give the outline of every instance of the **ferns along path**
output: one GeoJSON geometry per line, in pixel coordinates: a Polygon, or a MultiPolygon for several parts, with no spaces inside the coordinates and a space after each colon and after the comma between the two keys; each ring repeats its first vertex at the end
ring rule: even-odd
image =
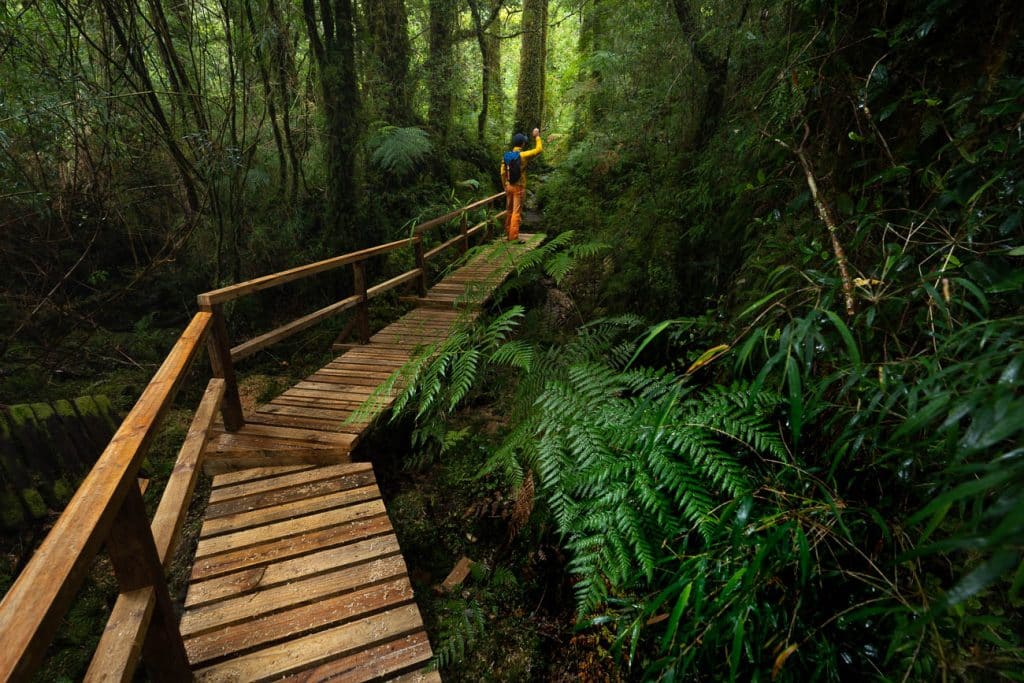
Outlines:
{"type": "Polygon", "coordinates": [[[374,419],[389,409],[402,380],[399,371],[418,351],[444,340],[451,331],[472,323],[491,294],[545,236],[525,233],[514,243],[501,238],[473,250],[435,284],[428,286],[428,263],[450,248],[466,253],[473,238],[486,232],[494,217],[469,228],[467,216],[505,196],[496,195],[419,226],[412,237],[199,295],[201,308],[64,512],[0,604],[0,678],[22,680],[36,668],[100,544],[106,544],[121,590],[86,676],[86,680],[130,679],[142,654],[153,677],[166,680],[244,681],[280,678],[427,681],[441,679],[429,665],[432,655],[399,546],[369,462],[351,462],[350,453],[374,419]],[[340,356],[249,414],[241,410],[233,367],[241,359],[336,312],[355,309],[356,342],[335,344],[340,356]],[[231,349],[224,332],[223,303],[348,264],[354,269],[354,295],[231,349]],[[135,475],[169,400],[203,341],[207,341],[213,373],[154,518],[148,523],[135,475]],[[191,566],[181,623],[175,623],[163,571],[170,563],[200,468],[214,476],[191,566]],[[405,283],[412,283],[412,311],[370,335],[366,308],[369,300],[405,283]],[[371,287],[364,276],[367,259],[398,249],[413,249],[416,268],[371,287]],[[424,234],[455,219],[461,222],[459,234],[429,250],[424,248],[424,234]]]}

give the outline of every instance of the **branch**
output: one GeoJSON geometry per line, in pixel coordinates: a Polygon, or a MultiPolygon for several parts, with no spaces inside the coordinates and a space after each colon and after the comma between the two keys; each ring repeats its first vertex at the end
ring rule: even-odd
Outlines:
{"type": "Polygon", "coordinates": [[[813,170],[811,163],[804,150],[804,144],[809,137],[810,131],[809,125],[805,123],[804,128],[805,132],[804,139],[798,147],[794,148],[778,139],[773,137],[773,141],[796,155],[802,167],[819,216],[826,226],[830,235],[833,251],[836,257],[843,288],[847,316],[852,317],[856,312],[853,281],[849,273],[847,257],[837,235],[837,223],[829,207],[822,199],[813,170]]]}

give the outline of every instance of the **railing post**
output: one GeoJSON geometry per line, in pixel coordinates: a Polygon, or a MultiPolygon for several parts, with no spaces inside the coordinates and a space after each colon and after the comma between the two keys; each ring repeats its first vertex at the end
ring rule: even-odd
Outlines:
{"type": "Polygon", "coordinates": [[[213,376],[225,380],[225,391],[221,407],[221,411],[226,430],[230,432],[238,431],[244,424],[244,418],[239,395],[237,381],[231,357],[230,344],[222,304],[214,304],[208,307],[213,315],[210,332],[208,339],[208,348],[213,376]]]}
{"type": "Polygon", "coordinates": [[[355,292],[360,298],[360,302],[356,308],[356,325],[358,338],[361,344],[367,344],[370,338],[368,304],[365,265],[365,261],[357,261],[352,264],[353,268],[353,279],[355,292]]]}
{"type": "Polygon", "coordinates": [[[417,281],[418,294],[421,298],[427,296],[428,282],[424,245],[422,236],[417,236],[414,243],[416,266],[420,271],[420,276],[417,281]]]}
{"type": "Polygon", "coordinates": [[[465,254],[469,248],[468,225],[468,215],[464,212],[461,217],[460,230],[462,236],[462,240],[460,248],[462,253],[465,254]]]}
{"type": "Polygon", "coordinates": [[[143,645],[143,654],[147,669],[155,681],[192,681],[193,677],[168,591],[165,575],[157,551],[140,490],[133,481],[113,523],[106,545],[121,592],[126,593],[142,589],[153,588],[156,602],[143,645]]]}

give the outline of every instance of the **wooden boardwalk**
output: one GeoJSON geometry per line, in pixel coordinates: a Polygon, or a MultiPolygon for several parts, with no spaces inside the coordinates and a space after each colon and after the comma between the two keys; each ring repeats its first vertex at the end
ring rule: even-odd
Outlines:
{"type": "MultiPolygon", "coordinates": [[[[458,321],[475,319],[480,306],[513,269],[516,256],[541,244],[544,235],[523,235],[523,243],[494,243],[415,300],[418,308],[373,335],[368,343],[347,350],[324,367],[247,416],[241,430],[231,433],[215,425],[203,455],[206,468],[215,475],[199,540],[180,627],[189,661],[199,681],[292,680],[296,681],[441,680],[425,668],[432,655],[400,550],[369,463],[351,463],[348,455],[369,425],[344,422],[420,346],[443,339],[458,321]]],[[[374,408],[376,416],[389,408],[394,397],[384,396],[374,408]]]]}

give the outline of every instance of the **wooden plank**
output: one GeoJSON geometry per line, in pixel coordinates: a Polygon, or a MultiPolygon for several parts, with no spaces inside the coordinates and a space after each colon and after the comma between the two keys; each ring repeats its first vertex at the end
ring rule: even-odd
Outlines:
{"type": "Polygon", "coordinates": [[[343,653],[348,653],[368,643],[390,640],[423,627],[416,605],[407,605],[277,645],[268,647],[195,672],[197,680],[210,682],[252,680],[275,677],[295,672],[322,663],[343,653]]]}
{"type": "Polygon", "coordinates": [[[273,415],[261,413],[251,414],[250,421],[254,423],[276,426],[300,427],[337,432],[341,431],[341,424],[327,420],[280,415],[273,415]]]}
{"type": "Polygon", "coordinates": [[[291,466],[279,466],[263,468],[255,468],[241,472],[222,475],[215,477],[211,483],[211,488],[216,488],[258,479],[269,478],[282,474],[293,473],[299,471],[311,469],[311,466],[293,465],[291,466]]]}
{"type": "Polygon", "coordinates": [[[372,471],[372,466],[368,463],[353,463],[336,466],[315,468],[284,474],[267,479],[255,481],[242,482],[228,486],[222,486],[214,489],[211,493],[209,500],[211,504],[233,499],[290,487],[330,478],[340,477],[362,471],[372,471]]]}
{"type": "Polygon", "coordinates": [[[247,568],[302,555],[316,550],[346,543],[356,539],[368,537],[392,531],[390,523],[382,508],[381,514],[352,522],[325,528],[302,536],[276,540],[258,545],[205,558],[197,558],[192,567],[191,580],[196,581],[211,578],[247,568]]]}
{"type": "Polygon", "coordinates": [[[393,678],[386,679],[388,683],[442,683],[442,680],[437,670],[433,670],[428,668],[424,668],[419,670],[400,675],[393,678]]]}
{"type": "Polygon", "coordinates": [[[303,517],[274,523],[258,528],[240,531],[198,541],[196,552],[197,558],[216,554],[287,537],[306,533],[356,520],[381,514],[384,510],[383,502],[377,499],[303,517]]]}
{"type": "MultiPolygon", "coordinates": [[[[310,671],[304,671],[282,679],[282,683],[352,683],[379,679],[412,666],[420,665],[430,659],[432,654],[426,634],[420,631],[325,663],[310,671]]],[[[440,681],[440,676],[432,677],[436,672],[426,674],[416,673],[417,678],[408,678],[409,683],[417,681],[440,681]]],[[[412,674],[403,674],[398,677],[404,679],[412,674]]]]}
{"type": "Polygon", "coordinates": [[[351,410],[338,410],[325,407],[317,408],[285,405],[273,403],[261,407],[257,412],[261,414],[274,415],[288,415],[300,417],[320,418],[331,421],[342,422],[351,414],[351,410]]]}
{"type": "MultiPolygon", "coordinates": [[[[271,427],[259,425],[246,425],[244,429],[239,432],[230,433],[230,436],[241,438],[257,435],[266,436],[279,440],[299,442],[303,444],[318,443],[330,445],[350,445],[350,438],[331,433],[318,431],[283,427],[271,427]]],[[[217,436],[227,436],[228,434],[214,430],[217,436]]]]}
{"type": "Polygon", "coordinates": [[[196,299],[202,307],[227,302],[259,291],[340,267],[347,264],[361,261],[411,244],[411,238],[397,241],[350,253],[254,279],[201,294],[196,299]]]}
{"type": "Polygon", "coordinates": [[[141,463],[161,421],[186,375],[213,318],[207,311],[195,315],[55,524],[4,597],[0,609],[0,680],[26,680],[38,666],[56,630],[82,582],[100,545],[107,536],[116,515],[130,488],[137,492],[136,478],[141,463]]]}
{"type": "MultiPolygon", "coordinates": [[[[379,536],[301,556],[290,560],[253,568],[192,584],[186,600],[187,611],[181,626],[183,634],[190,635],[205,631],[218,625],[251,617],[255,614],[269,612],[289,605],[309,601],[306,596],[294,590],[271,592],[272,588],[285,584],[289,586],[327,572],[358,565],[365,565],[372,560],[397,556],[400,550],[396,536],[379,536]],[[247,595],[258,590],[258,595],[247,595]],[[236,600],[229,604],[226,599],[236,600]]],[[[359,580],[364,583],[373,583],[381,565],[367,566],[360,568],[359,580]]],[[[315,583],[331,589],[329,583],[315,583]]],[[[386,567],[399,567],[394,562],[386,567]]]]}
{"type": "Polygon", "coordinates": [[[278,505],[294,501],[362,487],[376,483],[373,471],[364,471],[350,474],[342,477],[307,483],[287,488],[256,494],[218,503],[208,505],[205,514],[205,519],[209,520],[226,515],[278,505]]]}
{"type": "Polygon", "coordinates": [[[274,450],[255,449],[225,452],[210,452],[204,462],[204,472],[211,476],[255,468],[265,467],[268,463],[324,466],[351,462],[348,450],[332,449],[308,449],[294,448],[274,450]]]}
{"type": "Polygon", "coordinates": [[[299,441],[281,439],[270,436],[247,434],[245,435],[223,435],[216,438],[209,443],[206,449],[207,453],[243,452],[248,450],[289,451],[301,450],[306,451],[314,450],[343,451],[347,452],[355,444],[355,436],[332,434],[336,436],[345,436],[346,442],[338,442],[312,441],[306,443],[299,441]]]}
{"type": "Polygon", "coordinates": [[[327,306],[232,348],[230,353],[233,362],[237,362],[297,333],[309,328],[329,317],[354,307],[360,303],[361,296],[352,296],[327,306]]]}
{"type": "Polygon", "coordinates": [[[243,652],[265,644],[290,638],[317,629],[338,624],[380,609],[392,607],[411,601],[413,597],[412,589],[407,580],[403,578],[382,584],[360,589],[354,592],[321,600],[249,621],[224,627],[206,634],[187,639],[185,645],[190,661],[194,666],[217,658],[243,652]]]}
{"type": "Polygon", "coordinates": [[[369,500],[380,497],[380,491],[374,483],[365,486],[297,500],[268,507],[225,515],[206,520],[201,528],[200,538],[208,538],[220,534],[237,531],[282,520],[340,507],[369,500]]]}

